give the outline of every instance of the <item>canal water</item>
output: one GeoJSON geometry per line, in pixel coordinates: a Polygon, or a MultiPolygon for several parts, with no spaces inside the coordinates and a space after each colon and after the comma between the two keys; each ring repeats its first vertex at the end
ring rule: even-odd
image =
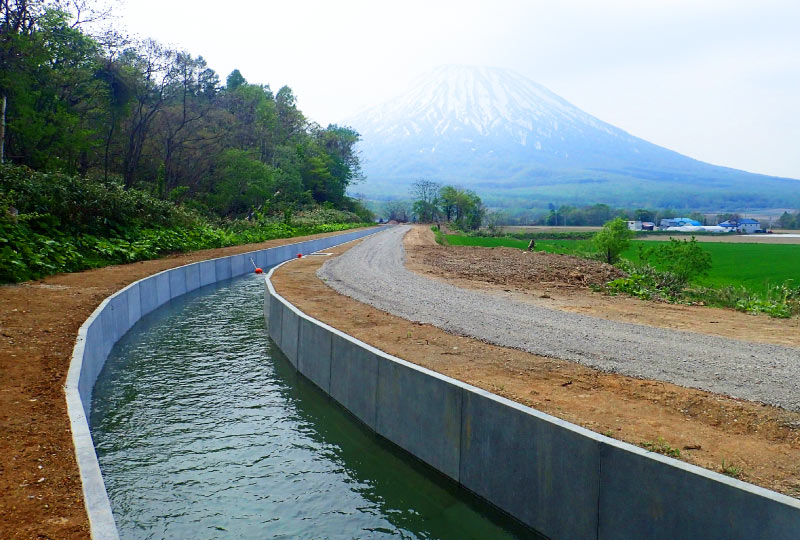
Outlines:
{"type": "Polygon", "coordinates": [[[455,539],[539,538],[534,534],[369,431],[295,370],[267,337],[263,314],[264,278],[253,275],[206,287],[174,300],[144,318],[115,346],[95,387],[91,415],[92,433],[121,539],[231,539],[238,538],[345,539],[358,538],[455,539]]]}

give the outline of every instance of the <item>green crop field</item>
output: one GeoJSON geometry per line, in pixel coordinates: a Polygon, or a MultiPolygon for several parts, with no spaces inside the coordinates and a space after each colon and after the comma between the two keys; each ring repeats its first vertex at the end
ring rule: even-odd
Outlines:
{"type": "Polygon", "coordinates": [[[742,285],[752,290],[764,291],[769,284],[776,285],[792,279],[792,286],[800,286],[800,245],[781,245],[734,243],[703,243],[703,249],[711,253],[713,266],[708,276],[701,280],[701,284],[718,286],[725,285],[742,285]]]}
{"type": "MultiPolygon", "coordinates": [[[[721,243],[703,243],[702,248],[711,254],[713,266],[708,276],[701,279],[700,284],[710,286],[724,286],[728,285],[743,286],[753,291],[764,292],[770,284],[775,285],[791,280],[793,286],[800,286],[800,244],[721,243]]],[[[497,247],[501,246],[522,249],[527,249],[528,241],[508,238],[474,237],[455,235],[446,235],[447,242],[451,245],[467,245],[489,247],[497,247]]],[[[585,255],[593,251],[591,240],[536,240],[536,249],[553,253],[585,255]]],[[[630,248],[623,253],[623,257],[634,261],[638,260],[638,246],[643,241],[633,241],[630,248]]]]}

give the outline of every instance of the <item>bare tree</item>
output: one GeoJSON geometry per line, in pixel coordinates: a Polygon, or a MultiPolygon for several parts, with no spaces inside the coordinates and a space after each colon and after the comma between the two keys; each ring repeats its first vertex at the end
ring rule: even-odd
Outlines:
{"type": "Polygon", "coordinates": [[[441,184],[427,179],[419,179],[412,184],[410,191],[414,198],[413,211],[418,221],[425,222],[429,222],[438,221],[439,216],[438,201],[441,184]]]}
{"type": "Polygon", "coordinates": [[[384,213],[388,221],[407,222],[409,221],[409,207],[407,203],[402,201],[389,201],[384,204],[384,213]]]}
{"type": "Polygon", "coordinates": [[[133,68],[137,71],[142,82],[138,84],[135,93],[133,110],[129,121],[127,142],[124,154],[123,173],[125,187],[130,188],[133,184],[134,175],[140,161],[144,145],[154,118],[159,113],[169,97],[169,90],[180,74],[176,60],[178,53],[152,40],[145,40],[136,53],[127,57],[133,68]]]}

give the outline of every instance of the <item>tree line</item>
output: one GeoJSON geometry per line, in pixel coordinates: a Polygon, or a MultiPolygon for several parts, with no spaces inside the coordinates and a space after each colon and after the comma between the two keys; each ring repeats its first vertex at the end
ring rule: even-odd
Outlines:
{"type": "Polygon", "coordinates": [[[428,223],[444,221],[464,230],[474,230],[480,227],[486,214],[486,210],[480,198],[474,191],[425,179],[420,179],[413,183],[410,189],[412,203],[396,200],[385,203],[383,210],[385,218],[391,221],[406,222],[414,220],[428,223]]]}
{"type": "Polygon", "coordinates": [[[800,229],[800,210],[796,210],[793,214],[786,211],[778,218],[776,224],[779,228],[786,229],[800,229]]]}
{"type": "MultiPolygon", "coordinates": [[[[716,225],[721,222],[729,220],[737,220],[744,216],[737,213],[706,214],[694,211],[667,209],[650,209],[640,208],[636,209],[616,208],[606,204],[599,203],[580,207],[565,205],[557,207],[551,203],[547,212],[538,215],[514,219],[500,214],[496,219],[505,224],[517,224],[551,226],[601,226],[615,218],[636,221],[651,222],[658,225],[662,219],[685,217],[695,220],[704,225],[716,225]]],[[[793,215],[787,212],[776,221],[774,225],[784,228],[800,228],[800,211],[793,215]]]]}
{"type": "Polygon", "coordinates": [[[121,183],[126,190],[136,188],[209,214],[232,218],[247,216],[255,210],[279,214],[314,204],[358,212],[366,220],[370,214],[359,202],[346,196],[347,187],[363,178],[355,146],[360,135],[349,127],[334,125],[323,127],[307,119],[298,107],[292,88],[284,86],[274,93],[268,84],[249,83],[237,69],[223,81],[203,58],[149,39],[131,40],[113,29],[90,33],[88,24],[108,16],[85,0],[1,0],[0,7],[0,160],[42,171],[54,171],[121,183]]]}

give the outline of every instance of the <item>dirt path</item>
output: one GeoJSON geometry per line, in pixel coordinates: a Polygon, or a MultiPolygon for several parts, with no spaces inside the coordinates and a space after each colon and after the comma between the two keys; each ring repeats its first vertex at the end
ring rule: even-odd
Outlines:
{"type": "Polygon", "coordinates": [[[87,539],[89,534],[79,475],[75,459],[63,388],[73,348],[79,327],[103,299],[130,283],[159,271],[205,259],[245,252],[335,234],[331,233],[308,237],[274,240],[260,244],[201,251],[162,259],[71,274],[59,275],[17,285],[0,286],[0,428],[0,539],[87,539]]]}
{"type": "Polygon", "coordinates": [[[723,460],[743,469],[740,478],[794,496],[800,496],[800,414],[773,407],[664,383],[605,373],[570,362],[541,357],[514,349],[498,347],[473,339],[449,334],[433,326],[413,323],[340,295],[316,278],[316,272],[325,258],[310,257],[288,264],[275,274],[276,290],[307,313],[384,351],[591,429],[636,444],[662,440],[671,447],[681,451],[681,459],[719,472],[723,460]]]}
{"type": "MultiPolygon", "coordinates": [[[[403,238],[410,227],[397,227],[372,236],[340,257],[327,261],[318,274],[330,286],[341,293],[408,320],[431,324],[455,334],[469,336],[501,346],[516,348],[538,355],[572,361],[607,372],[663,381],[774,405],[800,412],[800,348],[782,346],[714,336],[703,333],[616,321],[545,307],[438,282],[404,268],[403,238]]],[[[609,270],[602,264],[562,255],[525,253],[519,250],[476,248],[482,254],[464,266],[476,274],[495,276],[507,280],[508,269],[533,269],[532,275],[547,274],[550,265],[556,267],[556,274],[570,280],[574,274],[586,276],[588,267],[594,267],[601,274],[609,270]],[[541,259],[550,260],[551,264],[538,264],[541,259]]],[[[441,259],[462,250],[442,249],[441,259]]]]}

